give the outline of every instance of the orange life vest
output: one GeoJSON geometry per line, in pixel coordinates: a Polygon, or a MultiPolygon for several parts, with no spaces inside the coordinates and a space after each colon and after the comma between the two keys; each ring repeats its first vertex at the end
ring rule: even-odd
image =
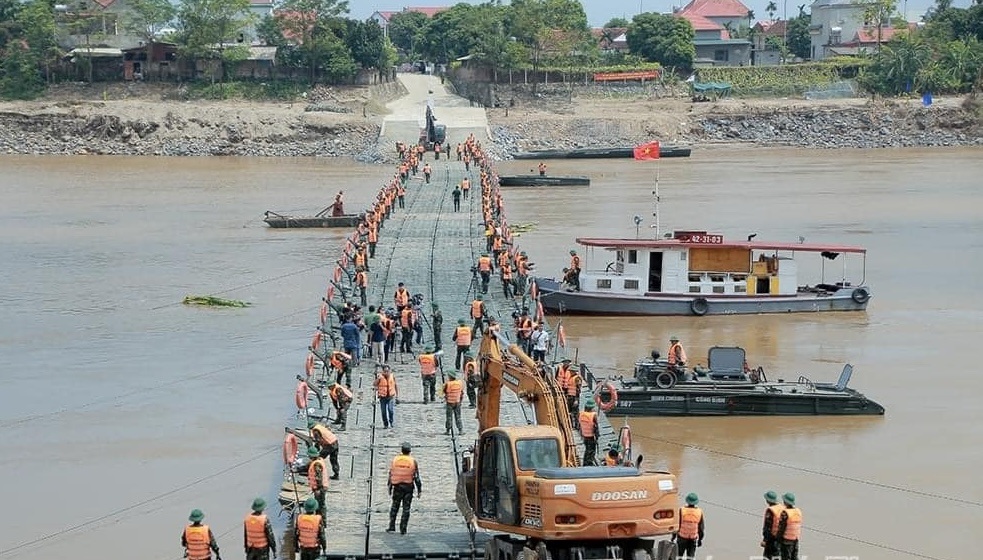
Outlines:
{"type": "Polygon", "coordinates": [[[796,541],[800,538],[802,523],[802,513],[798,508],[788,507],[783,511],[786,513],[787,517],[786,525],[784,535],[780,535],[780,538],[787,541],[796,541]]]}
{"type": "Polygon", "coordinates": [[[407,290],[400,288],[402,289],[397,289],[394,295],[395,302],[397,306],[404,306],[408,305],[409,301],[409,295],[407,290]]]}
{"type": "Polygon", "coordinates": [[[777,536],[781,513],[784,509],[781,504],[775,504],[767,507],[766,512],[770,511],[772,515],[772,521],[770,529],[769,528],[770,533],[773,537],[777,536]]]}
{"type": "Polygon", "coordinates": [[[367,276],[364,271],[356,273],[355,282],[357,286],[363,288],[367,287],[367,276]]]}
{"type": "Polygon", "coordinates": [[[417,467],[415,459],[409,455],[404,455],[395,456],[391,463],[389,481],[393,485],[405,483],[413,483],[414,477],[417,471],[417,467]]]}
{"type": "Polygon", "coordinates": [[[330,364],[334,369],[340,370],[344,368],[347,360],[351,360],[351,356],[346,353],[338,351],[333,351],[330,358],[330,364]]]}
{"type": "Polygon", "coordinates": [[[563,365],[558,367],[556,374],[556,380],[558,384],[562,389],[566,390],[571,373],[570,369],[563,365]]]}
{"type": "Polygon", "coordinates": [[[579,413],[578,420],[582,437],[587,438],[595,436],[595,424],[597,415],[596,412],[586,410],[579,413]]]}
{"type": "Polygon", "coordinates": [[[412,327],[413,321],[413,312],[411,308],[405,307],[401,313],[401,326],[408,329],[412,327]]]}
{"type": "Polygon", "coordinates": [[[483,256],[478,259],[478,267],[480,271],[485,272],[490,272],[492,263],[491,258],[486,256],[483,256]]]}
{"type": "Polygon", "coordinates": [[[308,484],[312,491],[326,490],[328,486],[326,477],[327,471],[325,462],[323,458],[318,458],[311,462],[308,468],[308,484]],[[319,464],[321,473],[320,480],[318,480],[316,468],[319,464]]]}
{"type": "Polygon", "coordinates": [[[575,255],[574,254],[571,258],[571,263],[570,268],[576,270],[580,270],[581,268],[581,261],[579,256],[575,255]]]}
{"type": "Polygon", "coordinates": [[[680,509],[680,523],[677,537],[691,540],[699,538],[699,524],[703,516],[702,510],[698,507],[694,506],[689,506],[680,509]]]}
{"type": "Polygon", "coordinates": [[[393,320],[387,317],[383,317],[380,322],[381,322],[386,338],[388,338],[390,334],[394,331],[395,325],[393,320]]]}
{"type": "Polygon", "coordinates": [[[436,357],[432,354],[421,354],[418,359],[421,369],[421,376],[426,377],[430,377],[436,375],[436,357]]]}
{"type": "Polygon", "coordinates": [[[210,531],[208,525],[188,525],[185,530],[184,534],[186,543],[187,557],[190,560],[207,560],[211,558],[210,547],[210,531]]]}
{"type": "Polygon", "coordinates": [[[300,547],[305,548],[320,548],[319,537],[318,539],[321,522],[321,515],[317,514],[305,514],[300,515],[297,520],[297,529],[300,547]]]}
{"type": "Polygon", "coordinates": [[[472,332],[470,327],[464,326],[458,326],[455,330],[456,338],[456,342],[457,346],[470,346],[472,339],[472,332]]]}
{"type": "Polygon", "coordinates": [[[368,240],[370,243],[374,243],[378,242],[378,231],[377,227],[373,225],[370,229],[368,235],[368,240]]]}
{"type": "Polygon", "coordinates": [[[396,381],[393,375],[388,376],[380,374],[375,383],[378,397],[382,398],[396,396],[396,381]]]}
{"type": "Polygon", "coordinates": [[[609,455],[605,455],[604,461],[605,465],[606,466],[611,467],[618,466],[618,460],[617,458],[613,458],[609,455]]]}
{"type": "Polygon", "coordinates": [[[338,442],[338,437],[328,428],[320,424],[316,424],[311,430],[312,435],[316,435],[317,438],[326,445],[331,445],[338,442]]]}
{"type": "Polygon", "coordinates": [[[576,396],[579,394],[581,386],[581,376],[577,373],[572,373],[567,381],[566,387],[567,395],[570,396],[576,396]]]}
{"type": "Polygon", "coordinates": [[[462,180],[461,185],[462,190],[466,191],[470,189],[471,185],[469,179],[466,178],[462,180]]]}
{"type": "Polygon", "coordinates": [[[334,384],[329,391],[330,398],[334,401],[339,401],[346,400],[351,401],[353,397],[353,393],[346,387],[339,384],[334,384]]]}
{"type": "Polygon", "coordinates": [[[670,365],[674,365],[680,362],[685,362],[686,358],[685,351],[680,343],[678,341],[675,343],[670,345],[667,358],[670,365]]]}
{"type": "Polygon", "coordinates": [[[475,319],[481,318],[483,315],[483,302],[477,299],[472,301],[471,308],[471,317],[475,319]]]}
{"type": "Polygon", "coordinates": [[[246,516],[244,521],[245,529],[245,543],[248,548],[264,549],[268,548],[269,543],[267,538],[266,529],[267,516],[264,514],[252,514],[246,516]]]}
{"type": "Polygon", "coordinates": [[[446,382],[443,389],[445,394],[446,404],[455,405],[461,403],[464,386],[464,383],[460,380],[454,379],[446,382]]]}
{"type": "Polygon", "coordinates": [[[366,263],[366,256],[364,252],[360,251],[355,254],[354,262],[356,266],[364,266],[366,263]]]}
{"type": "Polygon", "coordinates": [[[501,275],[503,280],[511,280],[513,277],[512,270],[511,266],[506,262],[502,267],[501,275]]]}

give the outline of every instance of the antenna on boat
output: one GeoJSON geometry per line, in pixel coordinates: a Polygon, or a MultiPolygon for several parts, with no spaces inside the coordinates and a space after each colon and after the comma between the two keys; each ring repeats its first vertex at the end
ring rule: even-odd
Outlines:
{"type": "Polygon", "coordinates": [[[655,206],[653,215],[655,218],[655,222],[656,238],[659,238],[661,234],[660,229],[660,215],[659,210],[660,202],[659,189],[660,167],[659,162],[656,161],[656,171],[655,189],[652,193],[654,196],[654,200],[655,206]]]}

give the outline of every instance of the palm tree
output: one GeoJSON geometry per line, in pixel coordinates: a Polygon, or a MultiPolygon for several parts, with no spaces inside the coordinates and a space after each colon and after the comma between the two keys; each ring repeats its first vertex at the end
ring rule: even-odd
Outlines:
{"type": "Polygon", "coordinates": [[[772,0],[766,6],[765,10],[769,15],[769,19],[774,20],[775,15],[778,9],[777,4],[772,0]]]}

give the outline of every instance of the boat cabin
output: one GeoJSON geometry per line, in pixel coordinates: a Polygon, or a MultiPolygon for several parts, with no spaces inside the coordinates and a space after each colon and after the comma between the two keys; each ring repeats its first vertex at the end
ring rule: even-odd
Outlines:
{"type": "MultiPolygon", "coordinates": [[[[621,239],[577,238],[577,243],[590,249],[601,249],[614,253],[604,258],[608,262],[602,270],[583,269],[579,280],[584,292],[606,292],[627,295],[672,294],[749,296],[754,295],[795,295],[799,290],[799,271],[793,255],[797,252],[819,253],[823,257],[823,275],[825,275],[825,261],[834,259],[841,253],[867,253],[860,247],[798,243],[778,243],[747,241],[727,242],[722,235],[698,231],[676,231],[661,239],[621,239]]],[[[836,285],[826,285],[823,278],[819,287],[827,286],[830,291],[849,284],[844,281],[836,285]]]]}

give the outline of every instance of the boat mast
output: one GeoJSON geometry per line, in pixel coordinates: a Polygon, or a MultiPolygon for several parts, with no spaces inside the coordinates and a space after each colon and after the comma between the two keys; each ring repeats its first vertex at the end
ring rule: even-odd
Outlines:
{"type": "Polygon", "coordinates": [[[652,194],[654,195],[654,204],[655,206],[653,215],[655,218],[655,223],[656,237],[657,239],[661,237],[660,226],[660,219],[659,204],[660,202],[659,189],[660,167],[658,159],[656,162],[656,170],[655,189],[652,194]]]}

